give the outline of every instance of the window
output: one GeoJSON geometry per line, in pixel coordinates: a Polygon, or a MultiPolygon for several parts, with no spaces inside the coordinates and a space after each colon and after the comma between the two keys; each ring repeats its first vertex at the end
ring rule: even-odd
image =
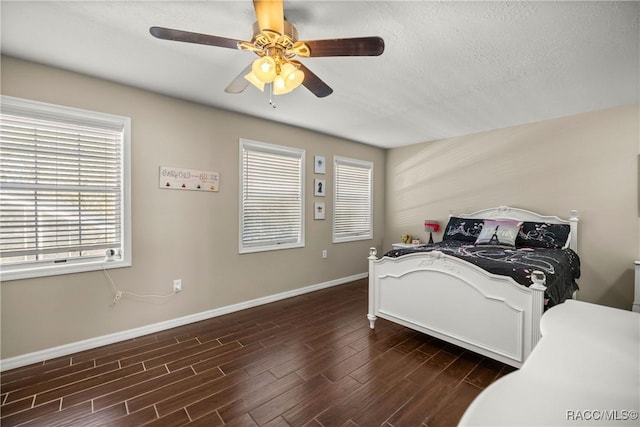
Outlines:
{"type": "Polygon", "coordinates": [[[296,149],[240,139],[240,239],[239,252],[243,253],[300,247],[304,247],[304,167],[305,151],[296,149]]]}
{"type": "Polygon", "coordinates": [[[373,164],[369,162],[350,159],[335,156],[334,161],[334,180],[335,184],[334,199],[333,243],[370,239],[373,239],[372,220],[372,180],[373,164]]]}
{"type": "Polygon", "coordinates": [[[130,119],[122,117],[2,96],[0,110],[0,279],[8,280],[62,274],[131,265],[130,228],[129,153],[130,119]],[[107,250],[112,254],[106,258],[107,250]]]}

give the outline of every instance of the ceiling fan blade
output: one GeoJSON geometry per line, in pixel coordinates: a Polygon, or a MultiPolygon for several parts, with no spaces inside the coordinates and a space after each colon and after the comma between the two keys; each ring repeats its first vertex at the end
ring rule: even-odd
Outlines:
{"type": "Polygon", "coordinates": [[[232,94],[238,94],[242,92],[247,88],[250,83],[244,76],[251,72],[252,64],[250,63],[244,70],[240,72],[236,78],[225,88],[225,92],[232,94]]]}
{"type": "Polygon", "coordinates": [[[270,30],[284,35],[284,9],[282,0],[253,0],[254,7],[260,31],[270,30]]]}
{"type": "Polygon", "coordinates": [[[244,42],[243,41],[216,36],[197,33],[154,26],[150,28],[150,33],[155,37],[160,39],[185,42],[222,47],[233,49],[239,49],[239,44],[244,42]]]}
{"type": "Polygon", "coordinates": [[[291,50],[301,57],[324,57],[347,56],[378,56],[382,54],[384,50],[384,40],[380,37],[373,36],[369,37],[347,38],[301,41],[297,42],[291,50]]]}
{"type": "Polygon", "coordinates": [[[290,61],[295,63],[304,73],[304,79],[302,84],[317,97],[322,98],[327,96],[333,93],[333,89],[330,87],[316,75],[312,72],[303,64],[297,61],[290,61]]]}

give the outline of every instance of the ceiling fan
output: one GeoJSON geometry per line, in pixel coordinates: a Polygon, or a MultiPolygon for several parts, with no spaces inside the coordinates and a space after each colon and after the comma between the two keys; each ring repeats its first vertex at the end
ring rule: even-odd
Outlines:
{"type": "Polygon", "coordinates": [[[251,42],[154,26],[150,28],[150,32],[155,38],[250,51],[259,57],[246,67],[224,90],[228,93],[242,93],[250,83],[264,92],[265,85],[269,85],[269,89],[274,96],[290,92],[301,84],[318,97],[327,97],[334,90],[294,57],[371,56],[378,56],[384,52],[384,40],[378,36],[299,41],[296,28],[284,18],[283,0],[253,0],[257,21],[253,25],[251,42]]]}

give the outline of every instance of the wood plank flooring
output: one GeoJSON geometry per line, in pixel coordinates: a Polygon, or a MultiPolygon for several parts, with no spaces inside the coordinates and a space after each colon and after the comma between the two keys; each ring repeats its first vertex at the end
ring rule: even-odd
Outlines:
{"type": "Polygon", "coordinates": [[[380,319],[372,331],[367,322],[367,281],[362,280],[134,339],[4,372],[0,376],[0,422],[2,426],[234,426],[395,426],[455,426],[468,405],[483,388],[513,368],[380,319]]]}

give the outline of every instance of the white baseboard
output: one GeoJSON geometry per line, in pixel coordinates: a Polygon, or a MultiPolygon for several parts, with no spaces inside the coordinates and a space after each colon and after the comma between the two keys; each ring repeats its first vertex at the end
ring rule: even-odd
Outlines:
{"type": "Polygon", "coordinates": [[[59,346],[22,355],[0,360],[0,371],[8,370],[79,352],[161,331],[172,328],[204,320],[258,306],[339,285],[368,277],[368,273],[354,275],[273,295],[235,304],[153,324],[124,331],[59,346]]]}

